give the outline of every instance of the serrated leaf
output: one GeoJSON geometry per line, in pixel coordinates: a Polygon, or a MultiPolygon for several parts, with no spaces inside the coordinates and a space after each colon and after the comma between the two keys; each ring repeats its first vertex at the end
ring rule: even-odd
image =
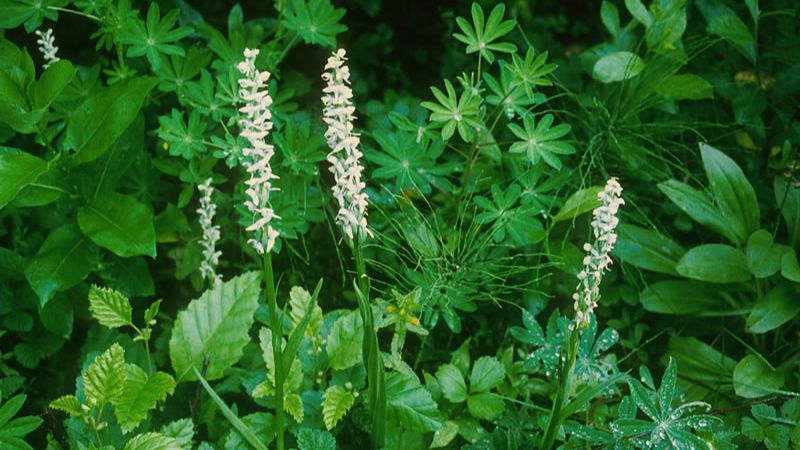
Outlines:
{"type": "Polygon", "coordinates": [[[175,382],[171,375],[159,371],[150,376],[143,370],[134,364],[127,364],[125,368],[126,372],[126,377],[122,393],[115,403],[115,411],[118,423],[126,434],[137,427],[141,421],[145,419],[147,413],[174,391],[175,382]]]}
{"type": "Polygon", "coordinates": [[[353,366],[362,361],[363,322],[360,315],[355,311],[339,318],[332,327],[327,339],[327,350],[330,366],[336,370],[344,370],[353,366]]]}
{"type": "Polygon", "coordinates": [[[241,357],[244,346],[251,341],[248,332],[253,322],[253,316],[257,308],[260,289],[258,272],[248,272],[223,283],[219,283],[205,292],[200,298],[193,300],[185,310],[178,313],[169,346],[170,357],[178,382],[196,379],[191,367],[202,368],[204,359],[208,358],[209,364],[206,374],[207,379],[219,379],[225,370],[237,362],[241,357]]]}
{"type": "Polygon", "coordinates": [[[502,413],[505,406],[503,400],[493,393],[486,392],[482,392],[477,394],[471,394],[467,401],[468,410],[472,416],[479,419],[488,420],[494,419],[502,413]]]}
{"type": "Polygon", "coordinates": [[[317,303],[310,304],[311,295],[308,291],[299,286],[295,286],[290,290],[289,301],[290,310],[289,313],[292,323],[295,327],[299,324],[310,307],[312,309],[310,318],[304,333],[306,337],[317,336],[322,328],[323,314],[321,307],[317,303]]]}
{"type": "Polygon", "coordinates": [[[443,394],[446,399],[454,403],[465,402],[467,395],[467,388],[466,383],[460,371],[453,364],[444,364],[439,367],[436,373],[436,378],[440,385],[443,394]]]}
{"type": "Polygon", "coordinates": [[[297,434],[297,440],[298,450],[336,450],[336,441],[333,435],[327,431],[308,428],[301,428],[297,434]]]}
{"type": "Polygon", "coordinates": [[[437,405],[429,393],[419,382],[415,376],[402,372],[390,372],[386,374],[385,384],[387,403],[387,414],[388,422],[397,426],[404,430],[422,432],[438,430],[442,425],[437,405]]]}
{"type": "Polygon", "coordinates": [[[117,291],[109,288],[105,288],[91,285],[88,296],[90,304],[89,308],[92,315],[100,324],[109,328],[115,328],[132,324],[132,308],[129,299],[117,291]]]}
{"type": "Polygon", "coordinates": [[[304,415],[303,403],[301,398],[298,394],[292,393],[287,393],[284,398],[284,410],[290,414],[294,418],[297,423],[302,423],[304,415]]]}
{"type": "Polygon", "coordinates": [[[82,374],[83,384],[87,402],[90,406],[100,405],[118,400],[122,394],[126,376],[125,367],[124,350],[118,343],[114,343],[111,347],[102,354],[96,358],[82,374]]]}
{"type": "Polygon", "coordinates": [[[327,388],[325,391],[322,403],[322,409],[324,424],[329,431],[336,426],[336,425],[352,406],[355,399],[352,393],[340,385],[334,385],[327,388]]]}
{"type": "Polygon", "coordinates": [[[470,394],[478,393],[487,391],[499,385],[505,377],[505,370],[503,365],[497,358],[485,356],[476,360],[470,374],[470,394]]]}
{"type": "Polygon", "coordinates": [[[72,416],[78,416],[82,415],[81,404],[79,400],[73,395],[64,395],[50,402],[49,406],[50,408],[62,411],[72,416]]]}
{"type": "Polygon", "coordinates": [[[150,433],[139,434],[128,441],[122,450],[183,450],[174,438],[167,437],[159,433],[149,432],[150,433]]]}
{"type": "Polygon", "coordinates": [[[167,437],[171,437],[175,439],[178,445],[185,449],[189,449],[192,448],[192,443],[194,436],[194,425],[190,419],[186,418],[177,420],[163,426],[161,430],[161,434],[167,437]]]}
{"type": "Polygon", "coordinates": [[[121,257],[128,257],[140,255],[145,255],[155,258],[156,252],[155,232],[152,213],[149,208],[132,197],[112,192],[106,192],[87,205],[78,210],[78,223],[82,232],[98,245],[110,250],[121,257]]]}

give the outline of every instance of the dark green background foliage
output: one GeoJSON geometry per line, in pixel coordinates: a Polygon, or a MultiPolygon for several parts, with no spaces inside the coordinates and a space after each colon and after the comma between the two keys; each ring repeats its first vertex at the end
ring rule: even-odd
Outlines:
{"type": "Polygon", "coordinates": [[[275,437],[276,378],[283,378],[288,449],[362,448],[381,441],[388,448],[739,448],[800,449],[800,117],[800,4],[792,0],[621,0],[589,2],[429,0],[282,0],[273,2],[0,0],[0,448],[265,448],[275,437]],[[258,68],[270,72],[278,192],[271,195],[281,236],[272,258],[283,316],[273,321],[261,289],[262,263],[247,243],[241,151],[248,144],[239,134],[238,64],[245,48],[259,48],[258,68]],[[373,237],[363,242],[371,293],[354,289],[351,245],[338,231],[320,100],[324,62],[337,47],[347,49],[373,237]],[[618,238],[595,315],[586,329],[572,331],[573,299],[598,193],[611,176],[624,187],[618,238]],[[216,287],[200,276],[199,184],[212,177],[222,251],[216,287]],[[385,372],[387,439],[376,438],[369,390],[375,383],[362,349],[374,335],[357,311],[364,297],[370,301],[385,372]],[[53,28],[60,61],[44,69],[34,31],[53,28]]]}

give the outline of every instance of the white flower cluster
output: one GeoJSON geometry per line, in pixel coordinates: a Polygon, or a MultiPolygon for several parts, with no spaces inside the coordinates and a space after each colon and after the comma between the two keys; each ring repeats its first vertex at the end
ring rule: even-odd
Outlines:
{"type": "Polygon", "coordinates": [[[52,28],[43,33],[39,29],[34,32],[40,38],[35,42],[40,45],[39,50],[43,55],[45,62],[42,66],[45,70],[52,64],[60,60],[57,54],[59,48],[55,46],[55,42],[52,28]]]}
{"type": "Polygon", "coordinates": [[[212,196],[214,189],[211,184],[213,178],[209,178],[202,184],[198,185],[198,189],[201,191],[200,206],[196,211],[198,215],[203,235],[200,243],[203,249],[203,254],[204,258],[201,263],[200,270],[202,278],[207,278],[216,284],[217,278],[214,270],[218,262],[222,252],[216,250],[216,244],[220,237],[220,229],[219,225],[213,225],[213,221],[216,211],[216,205],[212,200],[212,196]]]}
{"type": "Polygon", "coordinates": [[[271,251],[280,233],[269,223],[274,219],[281,219],[274,214],[269,199],[271,191],[277,190],[272,184],[272,180],[279,178],[271,171],[270,160],[275,153],[273,146],[266,143],[266,138],[273,126],[270,108],[273,103],[267,88],[267,82],[270,76],[269,72],[256,70],[255,59],[259,53],[259,49],[244,49],[245,61],[238,64],[238,69],[244,76],[239,82],[239,95],[246,104],[238,110],[245,116],[240,121],[241,135],[248,140],[250,146],[243,149],[243,164],[250,177],[246,183],[246,199],[245,204],[254,217],[253,223],[245,229],[256,236],[247,241],[260,254],[271,251]]]}
{"type": "Polygon", "coordinates": [[[580,328],[586,327],[600,297],[600,284],[604,273],[613,262],[609,255],[618,239],[615,230],[619,222],[618,213],[619,207],[625,203],[621,196],[622,188],[615,177],[607,181],[605,189],[598,194],[598,198],[603,204],[593,211],[594,218],[591,223],[594,237],[594,244],[587,243],[583,245],[587,254],[583,261],[583,270],[578,274],[579,284],[573,297],[575,301],[574,306],[576,313],[574,325],[580,328]]]}
{"type": "Polygon", "coordinates": [[[331,150],[327,158],[331,165],[330,171],[334,174],[335,182],[333,193],[340,206],[336,219],[337,223],[341,225],[346,235],[351,239],[357,234],[363,237],[373,235],[368,226],[366,217],[367,195],[363,190],[367,186],[361,179],[362,167],[359,159],[364,155],[357,149],[361,139],[353,131],[354,113],[355,109],[351,101],[353,94],[349,84],[350,70],[345,64],[345,49],[339,49],[328,60],[322,78],[327,84],[323,91],[322,101],[324,105],[323,113],[325,122],[328,126],[325,137],[331,150]]]}

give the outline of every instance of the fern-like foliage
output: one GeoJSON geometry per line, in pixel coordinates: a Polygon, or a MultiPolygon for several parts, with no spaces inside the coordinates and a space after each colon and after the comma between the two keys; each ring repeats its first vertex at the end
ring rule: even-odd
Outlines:
{"type": "Polygon", "coordinates": [[[200,298],[191,301],[187,309],[178,313],[169,346],[170,357],[178,382],[197,379],[191,367],[201,368],[207,357],[209,362],[206,378],[211,380],[220,378],[225,370],[237,362],[241,357],[243,348],[250,340],[248,331],[253,323],[253,316],[258,305],[259,290],[259,275],[255,272],[248,272],[226,282],[220,283],[203,293],[200,298]]]}

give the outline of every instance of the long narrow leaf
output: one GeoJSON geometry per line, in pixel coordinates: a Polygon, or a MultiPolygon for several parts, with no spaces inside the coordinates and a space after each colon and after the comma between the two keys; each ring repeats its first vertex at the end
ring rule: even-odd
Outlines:
{"type": "Polygon", "coordinates": [[[229,409],[225,403],[207,382],[196,368],[192,367],[193,370],[199,380],[212,399],[220,409],[225,417],[243,438],[254,448],[258,450],[267,450],[267,448],[245,424],[238,418],[234,412],[229,409]]]}
{"type": "Polygon", "coordinates": [[[320,279],[310,299],[305,313],[300,321],[290,335],[286,345],[281,355],[283,362],[283,368],[291,367],[300,345],[306,328],[309,323],[320,291],[323,283],[323,279],[320,279]]]}

